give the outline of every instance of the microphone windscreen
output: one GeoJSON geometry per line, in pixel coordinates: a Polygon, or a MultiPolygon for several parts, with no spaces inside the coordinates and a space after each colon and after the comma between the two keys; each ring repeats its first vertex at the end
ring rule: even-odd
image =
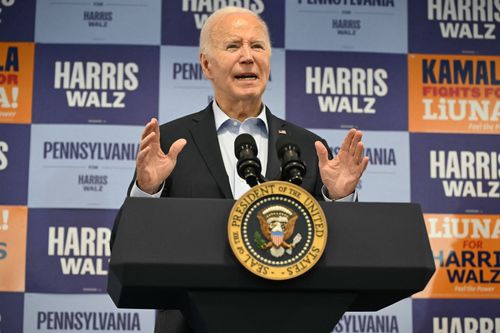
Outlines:
{"type": "Polygon", "coordinates": [[[240,153],[245,147],[249,149],[253,152],[256,157],[258,153],[258,151],[255,139],[249,134],[245,133],[243,133],[238,136],[235,140],[234,146],[235,150],[235,154],[236,158],[240,159],[240,153]]]}
{"type": "Polygon", "coordinates": [[[276,150],[278,154],[279,159],[282,159],[283,155],[287,149],[284,148],[289,147],[293,147],[293,149],[300,157],[300,150],[297,144],[295,144],[295,143],[290,135],[281,135],[283,136],[279,136],[276,142],[276,150]]]}

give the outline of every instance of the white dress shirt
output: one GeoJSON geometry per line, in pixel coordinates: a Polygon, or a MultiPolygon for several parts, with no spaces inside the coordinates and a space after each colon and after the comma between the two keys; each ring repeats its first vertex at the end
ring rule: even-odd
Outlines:
{"type": "Polygon", "coordinates": [[[219,144],[226,172],[228,176],[232,194],[236,200],[243,194],[251,188],[245,180],[239,177],[237,170],[237,159],[234,152],[234,142],[239,135],[244,133],[249,134],[255,139],[258,152],[257,156],[261,162],[262,170],[261,174],[265,175],[267,166],[268,152],[268,128],[267,119],[264,105],[257,117],[251,117],[246,119],[242,122],[229,118],[214,101],[213,106],[215,122],[219,144]]]}

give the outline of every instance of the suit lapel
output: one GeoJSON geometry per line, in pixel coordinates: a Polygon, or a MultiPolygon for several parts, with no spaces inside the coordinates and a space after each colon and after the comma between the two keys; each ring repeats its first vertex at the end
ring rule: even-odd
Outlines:
{"type": "MultiPolygon", "coordinates": [[[[211,103],[204,111],[198,114],[193,119],[195,123],[190,129],[194,142],[219,188],[226,198],[233,198],[228,178],[224,166],[215,129],[215,122],[211,103]]],[[[281,163],[278,158],[276,148],[276,142],[281,132],[286,133],[286,122],[274,116],[266,106],[266,115],[268,122],[269,129],[268,146],[268,162],[265,175],[268,180],[275,180],[279,179],[281,171],[280,170],[281,163]]]]}
{"type": "Polygon", "coordinates": [[[211,105],[211,103],[203,112],[193,119],[196,123],[190,129],[194,142],[198,149],[200,154],[204,160],[210,172],[214,178],[219,188],[226,198],[233,198],[227,174],[225,170],[223,159],[219,148],[219,144],[215,127],[215,122],[211,105]]]}
{"type": "Polygon", "coordinates": [[[281,172],[280,169],[281,163],[277,155],[276,146],[276,142],[281,132],[282,134],[286,133],[286,122],[272,115],[270,111],[266,108],[266,114],[269,128],[268,145],[268,162],[266,172],[266,179],[271,180],[279,180],[281,172]]]}

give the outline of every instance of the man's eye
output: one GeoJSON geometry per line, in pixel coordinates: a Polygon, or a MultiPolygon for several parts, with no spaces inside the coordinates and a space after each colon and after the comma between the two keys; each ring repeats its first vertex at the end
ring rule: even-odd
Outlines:
{"type": "Polygon", "coordinates": [[[251,46],[253,47],[251,48],[260,49],[264,49],[264,46],[261,44],[255,44],[251,46]]]}
{"type": "Polygon", "coordinates": [[[231,44],[227,45],[227,49],[229,50],[238,48],[237,47],[237,45],[235,44],[231,44]]]}

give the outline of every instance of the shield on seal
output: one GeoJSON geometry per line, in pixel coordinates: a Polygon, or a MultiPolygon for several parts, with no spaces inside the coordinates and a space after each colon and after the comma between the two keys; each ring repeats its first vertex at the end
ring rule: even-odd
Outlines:
{"type": "Polygon", "coordinates": [[[278,247],[282,244],[284,236],[284,232],[282,231],[272,231],[271,234],[272,241],[275,246],[278,247]]]}

